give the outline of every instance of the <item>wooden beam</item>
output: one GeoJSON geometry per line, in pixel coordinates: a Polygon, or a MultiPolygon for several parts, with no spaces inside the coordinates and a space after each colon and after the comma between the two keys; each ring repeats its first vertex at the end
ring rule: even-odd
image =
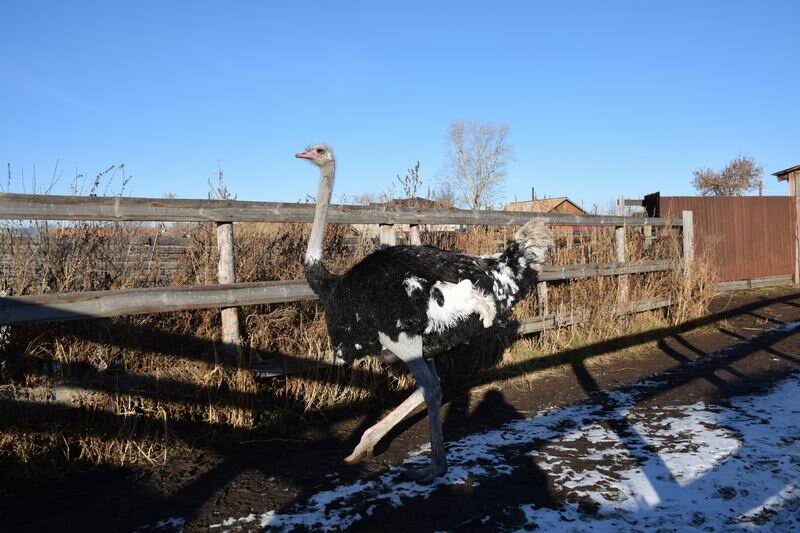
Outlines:
{"type": "Polygon", "coordinates": [[[645,225],[643,228],[643,247],[646,251],[652,244],[653,239],[652,230],[653,229],[651,225],[645,225]]]}
{"type": "Polygon", "coordinates": [[[390,246],[396,246],[396,233],[393,224],[379,224],[379,237],[381,245],[390,246]]]}
{"type": "Polygon", "coordinates": [[[575,278],[608,276],[624,274],[633,274],[666,271],[673,269],[674,263],[670,260],[655,260],[636,263],[601,263],[558,265],[549,265],[542,267],[539,276],[539,280],[544,281],[566,280],[575,278]]]}
{"type": "MultiPolygon", "coordinates": [[[[217,223],[217,246],[219,254],[218,273],[218,282],[223,285],[235,283],[234,244],[233,224],[229,222],[217,223]]],[[[222,334],[222,351],[225,358],[228,362],[237,360],[240,353],[240,341],[238,311],[238,307],[226,307],[221,310],[222,334]]]]}
{"type": "Polygon", "coordinates": [[[670,298],[655,298],[651,299],[623,303],[617,310],[615,315],[619,316],[623,316],[648,311],[671,306],[673,302],[670,298]]]}
{"type": "Polygon", "coordinates": [[[714,285],[714,290],[716,293],[769,287],[785,285],[791,285],[793,282],[793,274],[785,274],[783,275],[778,275],[758,278],[754,278],[750,280],[736,280],[719,282],[714,285]]]}
{"type": "MultiPolygon", "coordinates": [[[[615,243],[616,257],[618,264],[625,263],[626,228],[623,226],[615,228],[615,243]]],[[[627,302],[629,292],[628,277],[624,274],[620,274],[618,280],[618,298],[617,300],[620,305],[627,302]]]]}
{"type": "MultiPolygon", "coordinates": [[[[308,357],[308,364],[298,362],[301,358],[295,357],[291,359],[281,358],[270,359],[254,364],[252,370],[254,377],[264,379],[299,373],[305,370],[333,367],[329,362],[317,362],[308,357]]],[[[517,332],[520,336],[579,324],[588,320],[591,315],[585,310],[580,310],[572,313],[552,314],[527,318],[520,321],[517,332]]],[[[627,303],[624,307],[615,310],[615,315],[622,316],[659,309],[672,305],[672,300],[668,298],[654,298],[627,303]]]]}
{"type": "Polygon", "coordinates": [[[694,243],[693,220],[693,212],[689,210],[682,211],[683,229],[683,250],[684,268],[687,275],[690,269],[694,256],[694,243]]]}
{"type": "MultiPolygon", "coordinates": [[[[191,286],[117,290],[18,296],[0,298],[0,325],[40,321],[75,320],[150,313],[170,312],[195,309],[235,307],[262,304],[286,303],[296,301],[318,299],[304,280],[293,280],[204,286],[191,286]]],[[[672,269],[672,262],[665,260],[633,264],[622,264],[616,263],[554,266],[543,267],[539,275],[539,281],[564,280],[578,278],[664,271],[672,269]]]]}
{"type": "MultiPolygon", "coordinates": [[[[311,204],[210,200],[63,196],[2,193],[0,197],[0,219],[35,220],[153,221],[186,221],[302,223],[312,223],[315,205],[311,204]]],[[[548,224],[571,226],[641,226],[646,224],[676,226],[682,225],[681,219],[662,219],[597,215],[543,214],[507,211],[480,211],[453,209],[434,209],[403,207],[332,205],[327,216],[327,223],[356,224],[440,224],[491,225],[522,225],[533,217],[544,218],[548,224]]]]}
{"type": "Polygon", "coordinates": [[[413,245],[418,246],[422,244],[421,239],[420,228],[418,224],[411,224],[409,232],[410,240],[410,244],[413,245]]]}
{"type": "Polygon", "coordinates": [[[222,285],[135,289],[6,297],[0,299],[0,325],[40,321],[73,320],[210,308],[216,308],[309,300],[317,298],[305,281],[279,281],[222,285]]]}
{"type": "Polygon", "coordinates": [[[539,281],[536,286],[537,298],[537,303],[538,311],[539,315],[545,315],[549,314],[549,303],[547,282],[543,281],[539,281]]]}

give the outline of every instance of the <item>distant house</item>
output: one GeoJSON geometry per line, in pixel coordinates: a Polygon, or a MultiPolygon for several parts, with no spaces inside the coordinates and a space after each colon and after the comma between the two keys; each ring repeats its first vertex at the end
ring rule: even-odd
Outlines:
{"type": "Polygon", "coordinates": [[[545,213],[568,214],[582,215],[587,213],[581,207],[566,197],[558,197],[554,198],[539,199],[508,203],[502,210],[507,211],[534,212],[545,213]]]}

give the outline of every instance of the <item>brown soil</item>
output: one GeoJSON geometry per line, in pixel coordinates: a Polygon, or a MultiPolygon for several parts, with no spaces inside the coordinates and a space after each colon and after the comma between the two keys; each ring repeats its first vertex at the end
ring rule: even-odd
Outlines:
{"type": "MultiPolygon", "coordinates": [[[[87,467],[53,478],[21,479],[0,488],[0,530],[130,531],[172,517],[184,517],[187,531],[206,530],[209,524],[271,509],[284,510],[321,489],[372,477],[403,461],[409,452],[427,441],[427,421],[419,415],[392,433],[368,462],[350,468],[342,462],[366,427],[377,421],[380,412],[354,412],[343,420],[315,425],[295,435],[269,436],[241,433],[204,448],[191,449],[171,459],[166,467],[87,467]]],[[[649,332],[602,343],[576,351],[569,364],[551,368],[526,377],[446,398],[443,414],[446,441],[497,427],[515,418],[531,416],[541,409],[571,404],[589,398],[603,402],[606,393],[653,375],[670,371],[642,402],[663,405],[689,404],[701,400],[713,402],[769,385],[800,366],[800,333],[764,334],[768,330],[787,322],[800,320],[800,292],[786,290],[717,297],[709,314],[679,331],[649,332]],[[699,358],[706,362],[689,365],[699,358]]],[[[550,493],[545,482],[536,483],[538,474],[520,467],[512,474],[484,484],[440,487],[432,496],[397,508],[386,507],[353,527],[360,530],[481,530],[479,518],[517,501],[555,506],[564,495],[550,493]]]]}

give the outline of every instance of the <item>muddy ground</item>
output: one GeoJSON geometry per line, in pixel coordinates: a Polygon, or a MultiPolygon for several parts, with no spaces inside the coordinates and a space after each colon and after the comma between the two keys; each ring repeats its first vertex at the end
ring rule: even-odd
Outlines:
{"type": "MultiPolygon", "coordinates": [[[[763,395],[782,386],[800,370],[800,326],[800,291],[780,290],[716,298],[709,315],[679,333],[649,332],[595,345],[587,355],[573,358],[572,364],[542,371],[524,385],[489,387],[445,399],[443,413],[445,438],[452,456],[450,477],[438,485],[424,488],[403,481],[397,467],[414,456],[427,440],[427,420],[419,415],[392,432],[371,460],[351,468],[342,463],[365,427],[373,424],[381,412],[355,413],[352,418],[328,425],[320,425],[290,437],[250,439],[245,436],[175,458],[165,468],[92,468],[45,480],[20,482],[0,488],[0,530],[129,531],[138,529],[257,530],[264,524],[286,528],[348,527],[355,530],[415,531],[521,529],[585,529],[584,519],[613,529],[663,527],[684,517],[633,514],[605,517],[604,501],[658,508],[658,498],[680,503],[681,491],[665,494],[676,487],[692,486],[693,499],[709,497],[688,519],[690,527],[705,531],[726,523],[701,511],[749,492],[707,474],[715,460],[730,466],[737,462],[724,459],[745,445],[749,422],[736,418],[774,398],[763,395]],[[692,429],[672,434],[658,429],[680,427],[683,420],[708,433],[691,436],[692,429]],[[660,464],[652,442],[665,446],[660,464]],[[712,422],[708,414],[727,417],[728,424],[712,422]],[[658,485],[673,477],[670,489],[658,485]],[[678,462],[688,471],[674,473],[678,462]],[[485,455],[468,458],[475,449],[485,455]]],[[[772,467],[769,479],[786,481],[780,502],[789,512],[758,507],[754,524],[783,529],[797,516],[796,491],[798,477],[792,462],[772,467]]],[[[756,420],[767,434],[780,431],[786,457],[796,460],[799,439],[791,420],[756,420]]],[[[723,505],[749,520],[745,503],[741,510],[732,503],[723,505]]]]}

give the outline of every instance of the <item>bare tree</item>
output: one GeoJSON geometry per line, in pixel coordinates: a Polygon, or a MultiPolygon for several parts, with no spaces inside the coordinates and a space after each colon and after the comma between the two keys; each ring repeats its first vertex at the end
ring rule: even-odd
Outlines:
{"type": "Polygon", "coordinates": [[[460,203],[468,206],[475,210],[492,205],[498,199],[506,175],[505,168],[512,156],[512,146],[507,144],[508,128],[506,124],[496,125],[491,123],[454,121],[447,131],[448,156],[447,177],[460,203]]]}
{"type": "Polygon", "coordinates": [[[763,185],[762,177],[764,169],[757,164],[752,157],[741,155],[731,161],[720,171],[708,168],[701,168],[693,171],[694,178],[693,185],[703,196],[715,195],[720,196],[738,196],[757,189],[762,191],[763,185]]]}

